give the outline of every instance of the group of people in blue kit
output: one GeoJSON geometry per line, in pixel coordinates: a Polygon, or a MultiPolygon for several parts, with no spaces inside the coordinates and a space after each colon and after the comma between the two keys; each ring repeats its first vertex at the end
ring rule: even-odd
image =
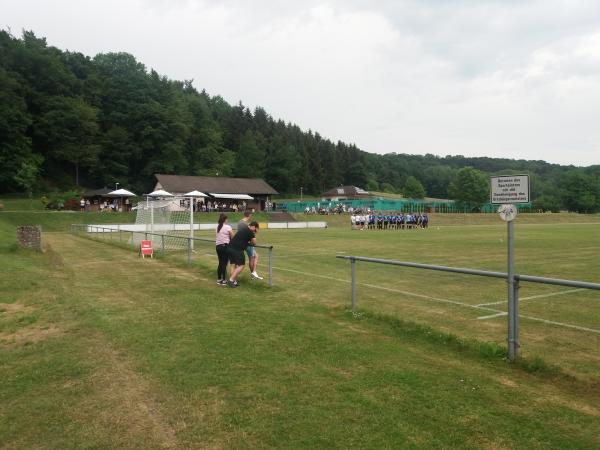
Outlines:
{"type": "Polygon", "coordinates": [[[386,212],[369,212],[365,213],[351,214],[351,228],[363,230],[366,229],[417,229],[419,228],[424,229],[428,228],[429,221],[429,217],[427,213],[410,213],[396,212],[392,213],[386,212]]]}

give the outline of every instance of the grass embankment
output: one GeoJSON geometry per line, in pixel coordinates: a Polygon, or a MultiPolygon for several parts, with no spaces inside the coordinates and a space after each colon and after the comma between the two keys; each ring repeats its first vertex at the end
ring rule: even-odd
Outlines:
{"type": "MultiPolygon", "coordinates": [[[[10,244],[15,228],[0,215],[0,258],[2,262],[0,313],[0,380],[0,445],[9,448],[135,447],[284,448],[596,448],[600,445],[599,398],[597,378],[548,372],[532,373],[505,363],[495,347],[470,338],[496,334],[497,324],[485,325],[446,305],[419,301],[407,294],[381,299],[381,290],[359,286],[359,305],[376,312],[348,311],[348,266],[331,258],[336,251],[387,256],[406,255],[407,259],[452,261],[469,240],[462,263],[497,266],[505,247],[495,244],[505,228],[473,227],[385,234],[351,232],[345,229],[260,231],[259,239],[276,244],[276,286],[270,289],[263,284],[248,282],[234,291],[214,285],[213,258],[198,254],[191,270],[173,257],[141,261],[134,252],[65,234],[47,234],[45,254],[16,250],[10,244]],[[405,323],[392,318],[399,303],[403,303],[405,323]],[[466,339],[447,336],[447,330],[466,339]]],[[[436,279],[402,274],[402,290],[463,296],[465,301],[476,301],[480,284],[461,292],[450,279],[438,289],[436,279]]],[[[361,283],[388,286],[389,273],[360,266],[361,283]]],[[[536,249],[543,257],[556,232],[540,235],[547,226],[531,227],[536,249]]],[[[567,243],[571,248],[597,238],[585,232],[567,243]]],[[[570,258],[573,272],[582,260],[570,258]]],[[[542,263],[539,270],[551,270],[542,263]]],[[[572,348],[581,351],[577,341],[572,348]]]]}

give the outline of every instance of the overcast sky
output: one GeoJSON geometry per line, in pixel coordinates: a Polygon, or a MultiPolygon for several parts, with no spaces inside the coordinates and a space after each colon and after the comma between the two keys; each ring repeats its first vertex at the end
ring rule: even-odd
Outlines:
{"type": "Polygon", "coordinates": [[[193,79],[195,88],[250,107],[262,106],[276,119],[282,119],[313,130],[330,139],[354,143],[367,152],[479,156],[537,159],[564,164],[585,165],[600,164],[600,1],[570,0],[381,0],[281,1],[269,0],[51,0],[0,0],[0,26],[19,37],[22,29],[31,30],[57,48],[90,54],[127,51],[148,67],[175,80],[193,79]]]}

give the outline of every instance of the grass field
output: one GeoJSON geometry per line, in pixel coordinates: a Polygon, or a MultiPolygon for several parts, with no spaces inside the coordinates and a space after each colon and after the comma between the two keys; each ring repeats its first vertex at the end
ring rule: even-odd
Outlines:
{"type": "MultiPolygon", "coordinates": [[[[506,286],[500,281],[358,263],[358,312],[350,311],[350,267],[335,254],[356,255],[505,271],[506,229],[495,215],[434,216],[429,231],[349,231],[346,217],[325,217],[331,226],[325,230],[260,230],[258,242],[274,244],[274,288],[248,280],[246,271],[237,290],[216,286],[213,247],[197,245],[193,266],[188,268],[182,255],[173,254],[142,262],[132,250],[66,234],[69,222],[101,222],[86,214],[5,212],[0,214],[0,379],[0,448],[157,448],[599,448],[600,442],[600,294],[550,286],[524,284],[521,290],[521,338],[523,363],[511,365],[505,361],[506,317],[479,318],[496,314],[477,306],[487,302],[492,310],[505,311],[506,286]],[[15,248],[13,227],[20,222],[43,223],[46,252],[40,254],[15,248]]],[[[555,215],[521,215],[515,225],[517,272],[599,282],[600,216],[555,215]]]]}

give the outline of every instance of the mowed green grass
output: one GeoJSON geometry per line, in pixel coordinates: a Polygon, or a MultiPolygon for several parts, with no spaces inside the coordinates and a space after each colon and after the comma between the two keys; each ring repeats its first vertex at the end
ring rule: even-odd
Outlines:
{"type": "MultiPolygon", "coordinates": [[[[348,261],[333,258],[337,255],[352,255],[505,272],[507,268],[506,225],[495,215],[475,215],[463,219],[480,225],[459,225],[460,215],[438,215],[428,230],[350,230],[347,217],[324,217],[335,225],[325,230],[261,230],[258,240],[274,244],[275,284],[282,273],[307,289],[315,289],[323,293],[323,301],[350,306],[350,265],[348,261]]],[[[458,336],[506,345],[508,318],[504,315],[486,318],[507,310],[507,288],[504,280],[358,262],[357,267],[357,302],[360,309],[421,323],[458,336]]],[[[529,358],[542,357],[551,364],[559,365],[569,372],[595,376],[600,373],[600,292],[589,290],[521,282],[520,297],[520,336],[522,355],[529,358]]],[[[523,215],[515,225],[516,272],[523,274],[600,283],[600,216],[555,215],[551,216],[523,215]]],[[[267,259],[262,259],[264,272],[267,259]]]]}
{"type": "MultiPolygon", "coordinates": [[[[359,264],[359,311],[350,311],[349,264],[334,257],[341,253],[505,271],[505,227],[500,225],[449,226],[439,221],[428,231],[351,232],[339,218],[331,219],[332,227],[325,230],[261,230],[258,241],[274,245],[274,288],[248,280],[246,272],[238,289],[216,287],[213,247],[197,245],[191,269],[181,253],[142,262],[134,251],[63,233],[45,233],[45,254],[14,249],[14,227],[0,216],[0,381],[0,447],[13,448],[157,448],[597,448],[600,444],[598,373],[598,342],[595,334],[522,318],[522,343],[527,365],[509,365],[492,343],[504,345],[506,319],[477,320],[486,313],[465,305],[504,300],[506,287],[499,281],[359,264]],[[539,353],[551,368],[533,372],[539,353]]],[[[517,269],[522,273],[598,281],[593,248],[599,246],[598,224],[524,223],[517,225],[517,269]],[[560,261],[550,259],[562,252],[560,261]]],[[[598,298],[584,291],[523,301],[521,313],[558,315],[562,321],[598,329],[598,298]]],[[[560,292],[561,287],[523,286],[521,297],[560,292]]],[[[265,249],[260,271],[266,273],[265,249]]]]}

